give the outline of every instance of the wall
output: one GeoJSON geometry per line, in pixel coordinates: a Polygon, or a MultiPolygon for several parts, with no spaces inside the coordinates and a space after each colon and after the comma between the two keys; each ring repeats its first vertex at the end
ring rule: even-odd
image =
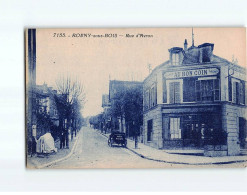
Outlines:
{"type": "Polygon", "coordinates": [[[222,127],[227,133],[228,156],[238,155],[240,152],[239,131],[239,117],[243,117],[246,118],[245,113],[245,106],[241,106],[233,105],[229,103],[224,103],[222,107],[222,127]]]}
{"type": "Polygon", "coordinates": [[[220,78],[221,94],[221,101],[228,101],[229,99],[228,84],[228,66],[225,66],[221,65],[220,70],[220,78]]]}
{"type": "Polygon", "coordinates": [[[145,144],[158,149],[163,147],[162,134],[162,116],[161,107],[162,106],[158,105],[152,109],[148,112],[144,114],[143,126],[144,128],[144,142],[145,144]],[[153,128],[152,137],[152,141],[148,142],[147,139],[147,121],[152,119],[153,121],[153,128]]]}

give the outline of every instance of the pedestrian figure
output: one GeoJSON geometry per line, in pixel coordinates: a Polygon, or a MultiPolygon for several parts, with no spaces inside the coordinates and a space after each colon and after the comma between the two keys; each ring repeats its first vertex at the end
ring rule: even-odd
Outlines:
{"type": "Polygon", "coordinates": [[[68,130],[65,130],[65,144],[67,149],[69,149],[69,135],[68,130]]]}
{"type": "Polygon", "coordinates": [[[65,146],[65,133],[63,128],[60,135],[60,149],[64,148],[65,146]]]}

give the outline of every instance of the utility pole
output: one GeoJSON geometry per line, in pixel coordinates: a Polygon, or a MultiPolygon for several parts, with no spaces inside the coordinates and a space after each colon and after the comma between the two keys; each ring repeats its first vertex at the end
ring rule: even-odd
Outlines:
{"type": "Polygon", "coordinates": [[[193,26],[192,29],[192,47],[194,47],[194,39],[193,26]]]}
{"type": "Polygon", "coordinates": [[[32,155],[36,152],[35,150],[36,146],[37,124],[36,110],[37,112],[36,103],[36,52],[36,29],[28,29],[27,34],[27,43],[28,47],[27,60],[27,85],[28,83],[27,92],[27,121],[27,152],[32,155]]]}

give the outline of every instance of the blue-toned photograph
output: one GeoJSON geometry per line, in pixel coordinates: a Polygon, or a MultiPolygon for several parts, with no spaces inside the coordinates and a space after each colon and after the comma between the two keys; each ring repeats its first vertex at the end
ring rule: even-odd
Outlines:
{"type": "Polygon", "coordinates": [[[189,28],[110,28],[58,29],[25,29],[26,81],[25,95],[26,99],[26,166],[29,169],[76,169],[149,168],[244,168],[247,164],[247,122],[246,55],[246,28],[189,28]]]}

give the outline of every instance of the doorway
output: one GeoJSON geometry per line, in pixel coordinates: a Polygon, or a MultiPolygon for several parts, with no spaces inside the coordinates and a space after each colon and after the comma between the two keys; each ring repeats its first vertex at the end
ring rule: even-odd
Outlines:
{"type": "Polygon", "coordinates": [[[247,126],[246,119],[242,117],[239,117],[239,135],[240,147],[243,149],[245,149],[246,145],[246,140],[245,142],[246,138],[246,132],[247,126]]]}

